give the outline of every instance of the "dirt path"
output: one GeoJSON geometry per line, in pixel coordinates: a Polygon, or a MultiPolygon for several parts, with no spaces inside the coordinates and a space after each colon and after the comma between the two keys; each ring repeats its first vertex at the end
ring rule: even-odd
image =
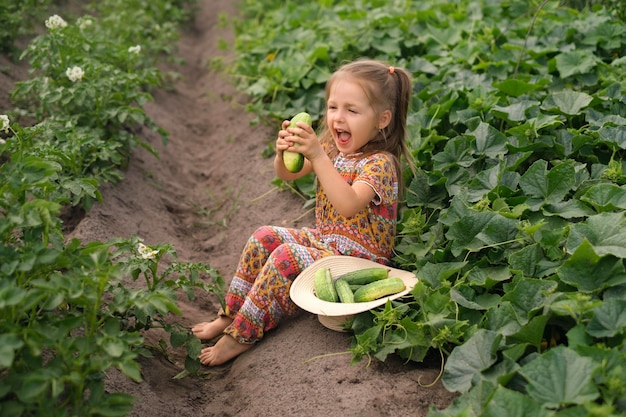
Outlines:
{"type": "MultiPolygon", "coordinates": [[[[233,58],[218,48],[218,41],[226,39],[232,46],[233,36],[231,29],[219,25],[219,14],[234,15],[237,9],[233,0],[201,0],[195,20],[185,27],[178,51],[187,64],[172,69],[183,75],[173,88],[155,92],[155,100],[147,109],[152,118],[170,133],[170,144],[164,147],[156,136],[147,138],[161,153],[159,161],[143,150],[137,151],[121,184],[103,189],[104,203],[94,207],[70,235],[84,241],[105,240],[137,234],[148,244],[171,243],[182,261],[203,261],[217,269],[229,281],[247,237],[259,226],[265,224],[295,226],[312,225],[312,214],[303,215],[302,200],[287,192],[271,192],[272,160],[261,158],[261,152],[276,133],[276,128],[263,126],[249,127],[252,116],[243,112],[244,101],[223,74],[208,69],[207,62],[211,57],[222,56],[225,66],[233,58]]],[[[438,383],[431,387],[420,386],[435,380],[439,368],[405,364],[396,361],[350,364],[349,335],[325,329],[312,314],[302,313],[268,334],[261,343],[232,362],[210,371],[205,378],[171,379],[182,370],[182,365],[170,362],[161,356],[142,360],[143,383],[133,383],[114,370],[107,376],[108,390],[126,392],[138,398],[132,415],[137,417],[254,416],[424,416],[430,404],[439,407],[447,405],[453,396],[438,383]],[[320,355],[342,353],[336,355],[310,360],[320,355]]],[[[176,319],[186,325],[215,317],[219,305],[213,296],[202,295],[192,303],[181,301],[184,316],[176,319]]]]}

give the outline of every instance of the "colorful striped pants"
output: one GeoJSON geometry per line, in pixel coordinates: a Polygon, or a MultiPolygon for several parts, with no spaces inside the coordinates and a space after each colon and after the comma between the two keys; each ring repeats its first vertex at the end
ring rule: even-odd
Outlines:
{"type": "Polygon", "coordinates": [[[223,332],[231,336],[240,343],[251,344],[262,339],[265,332],[276,327],[280,320],[295,313],[298,307],[290,300],[289,291],[291,284],[301,271],[318,259],[326,256],[339,254],[337,251],[317,240],[312,230],[307,228],[298,229],[270,226],[264,226],[257,229],[247,242],[225,298],[227,308],[219,313],[234,320],[223,332]]]}

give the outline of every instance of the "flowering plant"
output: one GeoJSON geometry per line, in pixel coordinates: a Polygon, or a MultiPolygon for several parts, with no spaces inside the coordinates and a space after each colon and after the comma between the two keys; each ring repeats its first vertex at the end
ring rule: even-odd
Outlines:
{"type": "MultiPolygon", "coordinates": [[[[60,213],[64,206],[73,205],[88,209],[93,201],[101,198],[98,187],[103,181],[118,181],[131,150],[138,145],[157,153],[137,136],[144,126],[156,130],[166,142],[168,133],[157,127],[142,110],[151,88],[161,85],[162,77],[155,64],[158,53],[169,48],[182,13],[175,11],[181,1],[155,0],[146,8],[130,1],[104,0],[95,5],[98,18],[87,15],[74,21],[58,14],[37,20],[47,31],[33,40],[22,56],[29,58],[33,78],[19,83],[11,96],[21,108],[0,113],[0,377],[0,415],[96,416],[119,416],[129,414],[133,401],[127,394],[107,392],[103,375],[113,366],[135,381],[142,380],[137,357],[146,350],[142,330],[158,327],[169,333],[171,347],[186,347],[186,372],[197,371],[200,342],[187,330],[169,322],[169,315],[181,313],[176,303],[180,294],[193,297],[197,289],[212,292],[221,300],[223,281],[219,273],[206,264],[179,262],[171,245],[148,245],[136,237],[86,243],[64,237],[60,213]],[[150,32],[159,27],[157,37],[150,32]],[[19,126],[26,119],[28,126],[19,126]]],[[[47,3],[41,0],[8,3],[28,5],[47,3]]],[[[0,24],[0,39],[6,28],[0,24]]]]}

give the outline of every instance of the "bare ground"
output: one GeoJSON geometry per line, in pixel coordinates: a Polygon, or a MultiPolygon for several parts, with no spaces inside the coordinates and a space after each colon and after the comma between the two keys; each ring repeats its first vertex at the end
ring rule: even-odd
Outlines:
{"type": "MultiPolygon", "coordinates": [[[[170,143],[164,147],[157,136],[146,133],[146,139],[161,153],[158,160],[144,150],[136,151],[121,183],[103,189],[104,200],[85,215],[69,235],[85,242],[138,235],[149,245],[168,243],[173,245],[180,261],[204,262],[219,270],[229,283],[245,241],[257,227],[266,224],[293,226],[313,225],[313,216],[302,208],[303,200],[291,193],[275,191],[270,183],[274,177],[271,159],[264,159],[261,155],[268,142],[274,140],[278,127],[249,126],[253,116],[244,112],[245,97],[239,95],[226,75],[207,66],[210,58],[221,57],[227,66],[233,52],[224,52],[217,46],[220,40],[234,43],[232,29],[219,24],[219,15],[236,16],[236,4],[231,0],[201,0],[196,16],[183,30],[177,53],[186,63],[169,69],[182,75],[172,88],[154,91],[154,102],[147,107],[148,114],[170,134],[170,143]]],[[[136,384],[114,369],[107,376],[108,390],[126,392],[137,398],[132,416],[141,417],[178,416],[355,416],[425,416],[429,406],[446,407],[454,397],[438,382],[428,387],[438,377],[440,363],[436,360],[421,364],[404,364],[397,358],[351,364],[349,334],[332,331],[322,326],[314,315],[302,312],[270,333],[255,347],[223,366],[203,369],[204,377],[173,378],[183,369],[181,352],[141,359],[143,381],[136,384]]],[[[173,318],[186,326],[215,317],[220,304],[211,294],[199,294],[195,301],[179,300],[184,316],[173,318]]],[[[3,58],[0,62],[0,110],[7,102],[8,82],[25,76],[25,72],[11,67],[12,63],[3,58]]],[[[162,335],[147,332],[146,341],[155,344],[162,335]]]]}

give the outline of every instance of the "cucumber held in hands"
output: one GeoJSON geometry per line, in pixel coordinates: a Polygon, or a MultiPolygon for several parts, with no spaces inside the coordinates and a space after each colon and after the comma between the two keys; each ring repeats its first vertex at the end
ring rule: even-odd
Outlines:
{"type": "MultiPolygon", "coordinates": [[[[293,173],[299,172],[303,168],[304,162],[304,157],[301,153],[288,151],[283,151],[283,161],[287,170],[293,173]]],[[[307,123],[308,125],[312,125],[312,119],[310,115],[305,112],[301,112],[296,115],[291,119],[290,123],[289,128],[297,127],[297,122],[301,121],[307,123]]]]}

